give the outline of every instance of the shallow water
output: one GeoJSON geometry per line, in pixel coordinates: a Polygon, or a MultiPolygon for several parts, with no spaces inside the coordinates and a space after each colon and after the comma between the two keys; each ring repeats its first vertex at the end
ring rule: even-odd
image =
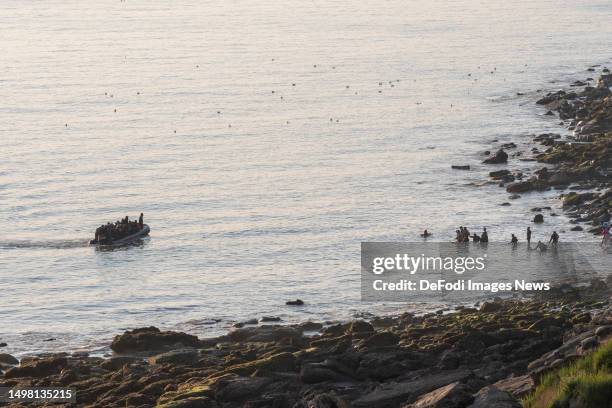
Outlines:
{"type": "MultiPolygon", "coordinates": [[[[487,225],[492,240],[503,241],[529,224],[531,207],[550,205],[560,214],[554,193],[527,195],[501,208],[508,195],[493,184],[474,188],[492,168],[480,165],[482,151],[504,141],[528,142],[530,133],[564,130],[534,104],[538,89],[552,89],[595,74],[584,71],[591,63],[611,64],[612,6],[609,1],[385,1],[250,1],[210,2],[139,0],[108,2],[6,0],[0,6],[0,73],[0,226],[0,337],[14,353],[101,347],[121,329],[150,324],[206,335],[222,332],[233,322],[266,315],[281,316],[285,321],[339,319],[363,312],[418,310],[429,305],[362,304],[359,300],[359,250],[361,241],[413,240],[426,227],[440,240],[449,240],[458,224],[477,230],[487,225]],[[110,252],[85,246],[98,224],[143,211],[153,234],[143,245],[110,252]],[[306,307],[292,309],[284,306],[286,299],[305,299],[306,307]],[[474,171],[452,171],[450,164],[472,164],[474,171]]],[[[566,217],[548,217],[545,224],[533,227],[536,238],[561,229],[563,240],[590,240],[586,234],[569,232],[566,217]]]]}

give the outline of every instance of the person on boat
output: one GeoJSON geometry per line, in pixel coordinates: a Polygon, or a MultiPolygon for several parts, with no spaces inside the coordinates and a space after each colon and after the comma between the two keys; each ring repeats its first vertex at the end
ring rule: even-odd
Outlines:
{"type": "Polygon", "coordinates": [[[529,248],[531,240],[532,232],[530,228],[531,227],[527,227],[526,237],[528,246],[529,248]]]}
{"type": "MultiPolygon", "coordinates": [[[[141,211],[138,222],[140,230],[144,229],[143,228],[144,223],[143,220],[143,214],[141,211]]],[[[427,233],[427,230],[425,230],[425,233],[427,233]]]]}
{"type": "Polygon", "coordinates": [[[486,227],[484,227],[480,238],[480,242],[484,243],[488,243],[488,235],[486,227]]]}
{"type": "Polygon", "coordinates": [[[515,247],[518,245],[518,241],[517,237],[513,234],[510,235],[512,235],[511,242],[512,246],[515,247]]]}
{"type": "Polygon", "coordinates": [[[559,238],[559,236],[556,231],[553,231],[553,232],[549,241],[549,244],[553,243],[552,244],[552,246],[557,246],[559,238]]]}

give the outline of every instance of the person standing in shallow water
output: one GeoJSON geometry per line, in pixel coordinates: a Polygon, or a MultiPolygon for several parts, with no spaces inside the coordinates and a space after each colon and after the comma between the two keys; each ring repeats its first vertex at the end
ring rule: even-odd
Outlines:
{"type": "Polygon", "coordinates": [[[529,248],[530,246],[532,232],[530,228],[531,227],[527,227],[526,237],[528,246],[529,248]]]}
{"type": "Polygon", "coordinates": [[[484,227],[480,238],[480,242],[485,243],[489,242],[488,241],[488,234],[486,228],[487,227],[484,227]]]}
{"type": "Polygon", "coordinates": [[[553,232],[549,241],[549,244],[553,243],[552,244],[552,246],[557,246],[559,238],[559,236],[556,231],[553,231],[553,232]]]}
{"type": "Polygon", "coordinates": [[[518,245],[518,241],[517,237],[513,234],[512,233],[511,243],[513,247],[516,247],[518,245]]]}
{"type": "Polygon", "coordinates": [[[143,228],[144,223],[143,222],[143,213],[141,212],[140,214],[138,223],[139,223],[140,230],[144,229],[143,228]]]}

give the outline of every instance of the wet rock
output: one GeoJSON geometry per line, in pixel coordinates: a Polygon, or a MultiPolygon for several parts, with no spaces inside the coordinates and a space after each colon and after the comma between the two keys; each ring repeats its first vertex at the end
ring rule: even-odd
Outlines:
{"type": "Polygon", "coordinates": [[[9,354],[4,353],[0,353],[0,362],[1,364],[12,365],[17,365],[19,364],[19,360],[18,360],[13,356],[9,354]]]}
{"type": "Polygon", "coordinates": [[[579,226],[575,226],[571,228],[571,231],[583,231],[583,227],[579,226]]]}
{"type": "Polygon", "coordinates": [[[21,366],[12,368],[5,372],[5,378],[10,379],[10,378],[31,377],[39,378],[59,373],[63,368],[67,366],[67,361],[65,357],[51,357],[49,358],[43,358],[25,362],[22,360],[21,366]]]}
{"type": "Polygon", "coordinates": [[[0,348],[5,347],[8,345],[8,344],[4,342],[0,342],[0,348]]]}
{"type": "Polygon", "coordinates": [[[497,170],[499,171],[494,171],[489,173],[489,176],[494,179],[501,179],[506,176],[510,175],[512,173],[508,170],[497,170]]]}
{"type": "Polygon", "coordinates": [[[280,322],[282,319],[280,317],[272,316],[263,316],[260,320],[260,322],[280,322]]]}
{"type": "Polygon", "coordinates": [[[544,216],[541,214],[536,214],[533,219],[533,222],[536,223],[543,223],[544,221],[544,216]]]}
{"type": "Polygon", "coordinates": [[[500,390],[493,386],[489,386],[480,390],[475,396],[474,402],[467,408],[489,408],[493,407],[498,408],[521,408],[521,404],[513,397],[509,393],[500,390]]]}
{"type": "Polygon", "coordinates": [[[502,149],[499,149],[496,153],[490,156],[482,162],[488,164],[498,164],[507,163],[508,158],[508,154],[502,149]]]}
{"type": "Polygon", "coordinates": [[[192,347],[197,347],[201,344],[198,338],[195,336],[180,332],[167,331],[163,332],[154,327],[147,327],[127,331],[123,334],[115,337],[111,345],[111,349],[116,352],[122,353],[152,351],[166,349],[173,346],[192,347]]]}
{"type": "Polygon", "coordinates": [[[470,404],[474,399],[470,391],[469,387],[458,382],[453,383],[437,389],[419,397],[416,402],[404,406],[401,408],[451,408],[464,407],[470,404]]]}
{"type": "Polygon", "coordinates": [[[451,167],[452,169],[461,170],[470,170],[470,166],[468,165],[452,165],[451,167]]]}
{"type": "Polygon", "coordinates": [[[299,306],[304,305],[304,303],[301,299],[297,299],[293,301],[288,301],[287,300],[286,305],[295,306],[299,306]]]}
{"type": "Polygon", "coordinates": [[[351,323],[348,329],[349,333],[370,333],[374,332],[374,327],[369,323],[365,321],[361,320],[356,320],[352,322],[351,323]]]}

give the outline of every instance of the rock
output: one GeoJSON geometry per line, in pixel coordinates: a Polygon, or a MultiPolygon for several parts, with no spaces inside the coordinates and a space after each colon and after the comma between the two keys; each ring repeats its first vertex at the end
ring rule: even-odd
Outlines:
{"type": "Polygon", "coordinates": [[[511,194],[513,195],[509,196],[510,197],[508,198],[513,200],[521,198],[522,197],[518,194],[511,194]]]}
{"type": "Polygon", "coordinates": [[[8,344],[4,342],[0,342],[0,348],[5,347],[8,345],[8,344]]]}
{"type": "Polygon", "coordinates": [[[361,407],[365,408],[395,406],[403,402],[410,403],[414,401],[421,395],[432,391],[436,389],[455,382],[461,382],[473,375],[471,371],[462,369],[446,371],[423,377],[412,381],[381,384],[378,388],[359,398],[353,401],[353,406],[357,408],[361,407]]]}
{"type": "Polygon", "coordinates": [[[293,301],[288,301],[287,300],[286,305],[295,306],[299,306],[304,305],[304,302],[302,301],[303,300],[297,299],[293,301]]]}
{"type": "Polygon", "coordinates": [[[169,364],[180,365],[188,365],[193,364],[197,362],[199,358],[199,352],[194,349],[181,349],[177,350],[174,350],[157,355],[149,358],[149,363],[153,365],[169,364]]]}
{"type": "Polygon", "coordinates": [[[216,399],[220,401],[236,402],[258,396],[259,391],[267,385],[274,381],[270,378],[258,377],[246,377],[230,374],[230,375],[222,377],[215,383],[216,390],[215,395],[216,399]]]}
{"type": "Polygon", "coordinates": [[[541,331],[550,327],[563,327],[563,321],[555,317],[548,316],[540,319],[533,323],[528,329],[529,330],[541,331]]]}
{"type": "Polygon", "coordinates": [[[468,165],[452,165],[451,167],[452,169],[461,170],[470,170],[470,166],[468,165]]]}
{"type": "Polygon", "coordinates": [[[580,342],[580,346],[582,350],[589,350],[595,348],[599,345],[599,342],[597,336],[592,336],[585,339],[580,342]]]}
{"type": "Polygon", "coordinates": [[[401,408],[451,408],[464,407],[470,404],[475,399],[469,391],[469,387],[458,382],[453,383],[437,389],[419,397],[416,402],[408,405],[405,405],[401,408]]]}
{"type": "Polygon", "coordinates": [[[356,320],[352,322],[351,323],[348,329],[348,332],[355,333],[370,333],[374,332],[374,327],[369,323],[365,321],[361,320],[356,320]]]}
{"type": "Polygon", "coordinates": [[[21,366],[12,368],[5,372],[5,378],[9,379],[13,378],[30,377],[40,378],[59,373],[63,368],[67,366],[67,361],[65,357],[50,357],[48,358],[38,358],[25,362],[23,360],[21,366]]]}
{"type": "Polygon", "coordinates": [[[480,311],[486,313],[490,313],[498,311],[502,309],[503,305],[499,302],[483,302],[481,306],[480,307],[480,311]]]}
{"type": "Polygon", "coordinates": [[[507,202],[503,202],[505,203],[501,203],[500,206],[511,206],[511,203],[507,202]]]}
{"type": "Polygon", "coordinates": [[[383,332],[378,332],[362,341],[361,346],[369,348],[384,347],[393,346],[398,344],[400,339],[398,335],[394,333],[387,331],[381,331],[383,332]]]}
{"type": "Polygon", "coordinates": [[[316,363],[307,363],[302,365],[300,373],[300,380],[305,384],[314,384],[324,382],[341,382],[350,380],[350,378],[329,368],[322,364],[316,363]]]}
{"type": "Polygon", "coordinates": [[[18,365],[19,363],[19,361],[13,356],[9,354],[4,353],[0,353],[0,362],[1,364],[14,365],[18,365]]]}
{"type": "Polygon", "coordinates": [[[480,390],[475,396],[474,402],[467,408],[521,408],[521,404],[513,397],[509,393],[500,390],[493,386],[489,386],[480,390]]]}
{"type": "Polygon", "coordinates": [[[162,332],[158,329],[154,327],[146,327],[127,331],[121,335],[115,336],[110,348],[115,352],[122,353],[150,351],[162,350],[174,346],[193,347],[197,347],[201,344],[198,338],[195,336],[180,332],[176,332],[170,331],[162,332]]]}
{"type": "Polygon", "coordinates": [[[120,369],[125,365],[134,363],[142,360],[135,357],[127,356],[116,356],[104,361],[100,365],[100,367],[106,370],[110,371],[114,371],[120,369]]]}
{"type": "Polygon", "coordinates": [[[583,227],[579,226],[575,226],[571,228],[571,231],[583,231],[583,227]]]}
{"type": "Polygon", "coordinates": [[[605,338],[611,335],[612,335],[612,325],[607,325],[609,326],[602,326],[598,327],[595,331],[595,335],[601,338],[605,338]]]}
{"type": "Polygon", "coordinates": [[[499,171],[494,171],[489,173],[489,176],[494,179],[500,179],[511,174],[512,173],[508,170],[497,170],[499,171]]]}
{"type": "Polygon", "coordinates": [[[233,331],[228,334],[228,338],[232,341],[237,342],[279,342],[283,340],[287,340],[297,344],[302,338],[302,332],[295,327],[267,325],[267,326],[241,328],[233,331]]]}
{"type": "Polygon", "coordinates": [[[282,320],[280,317],[272,316],[263,316],[260,320],[260,322],[278,322],[282,320]]]}
{"type": "Polygon", "coordinates": [[[529,374],[524,375],[516,377],[512,377],[496,382],[493,386],[502,391],[508,392],[515,398],[519,399],[533,391],[535,387],[535,384],[532,378],[529,374]]]}
{"type": "Polygon", "coordinates": [[[499,149],[496,153],[490,156],[482,162],[488,164],[498,164],[507,163],[508,158],[508,154],[502,149],[499,149]]]}
{"type": "Polygon", "coordinates": [[[533,219],[533,222],[536,223],[543,223],[544,221],[544,216],[541,214],[536,214],[533,219]]]}

